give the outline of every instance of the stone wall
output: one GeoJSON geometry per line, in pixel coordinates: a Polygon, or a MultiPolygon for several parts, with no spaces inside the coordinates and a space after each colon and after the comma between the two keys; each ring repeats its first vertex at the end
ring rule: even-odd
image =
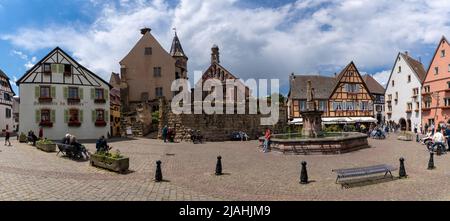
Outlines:
{"type": "MultiPolygon", "coordinates": [[[[216,114],[212,115],[204,114],[185,114],[177,115],[171,112],[170,105],[166,105],[165,103],[160,103],[160,112],[161,116],[158,137],[161,138],[161,132],[164,125],[168,125],[170,127],[175,129],[176,133],[176,141],[190,141],[190,130],[200,130],[201,135],[203,135],[206,141],[223,141],[230,140],[231,133],[237,131],[242,131],[248,134],[251,139],[257,139],[258,137],[263,135],[264,131],[267,126],[262,126],[260,122],[261,118],[268,115],[254,114],[216,114]]],[[[280,108],[280,114],[279,121],[276,125],[270,126],[274,133],[283,133],[285,128],[287,125],[287,112],[284,106],[280,108]]]]}

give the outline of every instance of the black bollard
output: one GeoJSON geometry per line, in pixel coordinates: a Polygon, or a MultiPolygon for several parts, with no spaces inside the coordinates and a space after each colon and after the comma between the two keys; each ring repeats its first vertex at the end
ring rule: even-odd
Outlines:
{"type": "Polygon", "coordinates": [[[436,154],[437,156],[441,156],[442,154],[441,145],[436,145],[436,154]]]}
{"type": "Polygon", "coordinates": [[[430,156],[428,166],[428,170],[430,170],[435,169],[434,162],[434,153],[432,152],[430,152],[430,156]]]}
{"type": "Polygon", "coordinates": [[[302,168],[301,169],[300,180],[300,184],[308,184],[308,177],[307,170],[306,166],[307,164],[304,160],[301,164],[302,168]]]}
{"type": "Polygon", "coordinates": [[[218,156],[217,159],[216,169],[215,174],[216,175],[218,176],[223,175],[222,170],[222,163],[221,161],[222,157],[220,156],[218,156]]]}
{"type": "Polygon", "coordinates": [[[416,137],[416,142],[420,142],[419,135],[417,132],[416,137]]]}
{"type": "Polygon", "coordinates": [[[400,165],[399,174],[399,178],[406,178],[407,176],[404,164],[404,158],[402,158],[404,157],[400,158],[400,165]]]}
{"type": "Polygon", "coordinates": [[[157,161],[156,164],[157,164],[155,176],[155,182],[162,182],[163,180],[162,172],[161,167],[161,161],[157,161]]]}

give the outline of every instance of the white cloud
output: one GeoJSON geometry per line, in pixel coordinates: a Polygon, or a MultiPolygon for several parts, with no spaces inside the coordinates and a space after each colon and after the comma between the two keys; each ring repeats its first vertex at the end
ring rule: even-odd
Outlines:
{"type": "MultiPolygon", "coordinates": [[[[290,72],[301,73],[333,73],[339,71],[353,59],[360,70],[390,68],[398,52],[406,50],[412,51],[419,50],[425,44],[436,44],[441,36],[450,33],[450,1],[442,0],[431,1],[419,0],[406,0],[393,2],[386,0],[375,1],[363,0],[322,0],[318,1],[302,0],[276,8],[240,8],[235,4],[237,0],[210,1],[192,0],[181,0],[175,8],[171,8],[165,1],[122,0],[116,5],[99,0],[90,0],[94,4],[105,4],[104,9],[94,24],[85,27],[73,26],[66,24],[45,28],[23,27],[14,34],[6,35],[1,38],[29,51],[60,46],[71,52],[83,64],[107,79],[111,71],[119,72],[119,62],[140,38],[139,29],[145,26],[152,27],[152,32],[168,51],[173,34],[172,28],[176,27],[189,60],[190,74],[197,70],[204,70],[209,62],[210,48],[215,42],[221,49],[221,56],[224,66],[241,78],[280,78],[286,86],[290,72]]],[[[384,81],[386,75],[382,72],[375,74],[377,80],[384,81]]]]}
{"type": "Polygon", "coordinates": [[[391,70],[383,70],[385,71],[378,72],[373,75],[373,78],[379,82],[382,86],[386,88],[391,72],[391,70]]]}

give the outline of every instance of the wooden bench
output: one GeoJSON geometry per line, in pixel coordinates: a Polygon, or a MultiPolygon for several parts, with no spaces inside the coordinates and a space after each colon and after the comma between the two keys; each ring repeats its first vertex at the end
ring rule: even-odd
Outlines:
{"type": "MultiPolygon", "coordinates": [[[[377,165],[365,167],[356,168],[342,169],[336,169],[331,171],[337,174],[336,184],[338,184],[340,179],[344,178],[348,178],[359,177],[377,174],[381,173],[385,173],[385,178],[389,172],[393,180],[394,178],[393,174],[392,176],[392,171],[394,171],[398,169],[394,167],[389,165],[383,164],[379,165],[377,165]]],[[[346,183],[340,183],[343,185],[346,183]]]]}

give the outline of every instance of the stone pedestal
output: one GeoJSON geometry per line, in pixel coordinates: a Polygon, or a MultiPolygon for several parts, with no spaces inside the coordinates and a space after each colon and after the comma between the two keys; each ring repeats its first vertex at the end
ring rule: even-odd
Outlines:
{"type": "Polygon", "coordinates": [[[307,137],[311,137],[311,138],[323,136],[322,127],[322,116],[323,112],[321,111],[304,111],[306,112],[301,112],[301,113],[303,120],[303,126],[302,135],[307,137]]]}

